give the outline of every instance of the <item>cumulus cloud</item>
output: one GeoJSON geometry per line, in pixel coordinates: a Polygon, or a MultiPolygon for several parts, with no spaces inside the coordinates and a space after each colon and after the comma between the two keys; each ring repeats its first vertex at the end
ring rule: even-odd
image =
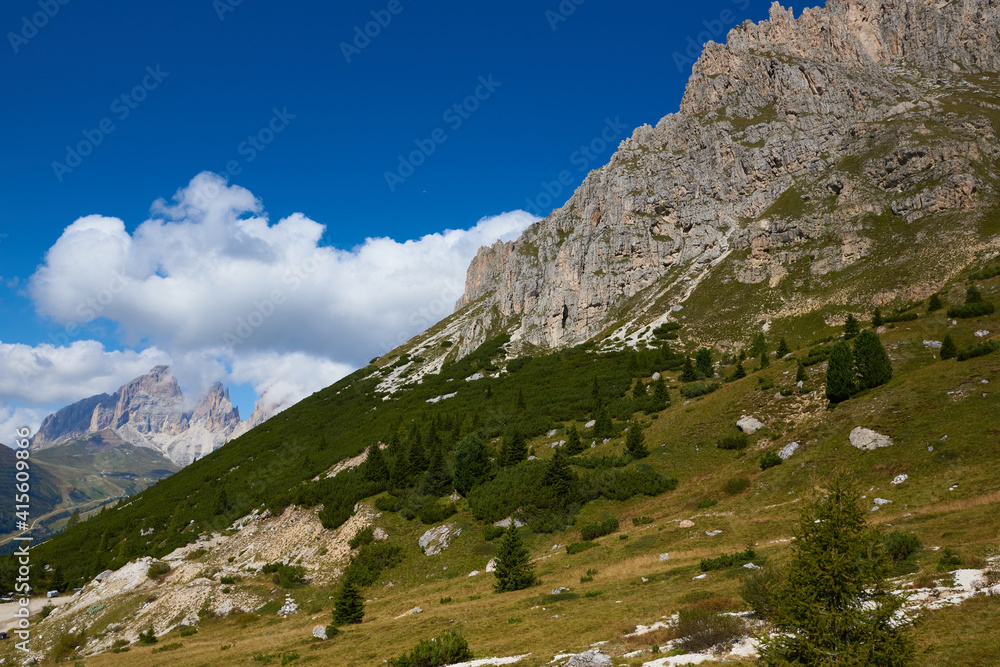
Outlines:
{"type": "Polygon", "coordinates": [[[72,384],[76,401],[94,387],[140,375],[157,363],[170,363],[183,387],[201,389],[212,380],[249,384],[281,403],[298,400],[411,337],[451,313],[463,291],[466,267],[481,246],[515,238],[538,218],[520,210],[482,219],[469,229],[449,230],[402,242],[387,238],[371,238],[347,251],[319,245],[325,226],[296,212],[272,224],[261,202],[243,187],[229,185],[219,176],[205,171],[176,193],[171,200],[154,202],[151,217],[129,234],[124,220],[97,215],[80,218],[66,228],[27,285],[39,313],[73,331],[101,318],[114,322],[127,345],[149,347],[141,353],[108,353],[91,341],[62,348],[40,347],[19,351],[17,355],[51,360],[34,367],[47,369],[54,382],[52,389],[28,389],[16,378],[17,387],[0,387],[0,397],[29,393],[37,399],[66,396],[72,384]],[[59,369],[64,364],[85,358],[98,367],[96,378],[59,369]]]}

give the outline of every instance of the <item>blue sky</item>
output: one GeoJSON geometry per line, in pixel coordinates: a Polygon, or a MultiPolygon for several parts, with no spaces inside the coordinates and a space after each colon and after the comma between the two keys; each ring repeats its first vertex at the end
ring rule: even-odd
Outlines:
{"type": "MultiPolygon", "coordinates": [[[[0,369],[9,379],[0,386],[0,429],[17,409],[36,411],[117,386],[148,363],[166,361],[176,366],[183,385],[195,391],[214,374],[231,385],[245,417],[257,396],[288,373],[288,396],[311,391],[442,316],[440,303],[457,298],[464,266],[479,244],[514,237],[527,224],[565,202],[571,187],[548,198],[545,187],[569,169],[577,186],[588,170],[601,166],[633,128],[677,110],[695,51],[705,40],[724,41],[726,31],[744,19],[763,20],[770,3],[757,0],[710,0],[694,4],[594,0],[482,3],[399,0],[267,3],[257,0],[146,2],[8,1],[0,10],[0,88],[5,98],[0,169],[0,369]],[[322,285],[293,290],[284,265],[270,277],[295,302],[227,351],[196,326],[226,304],[183,291],[207,284],[224,301],[239,271],[206,277],[201,270],[239,264],[251,253],[259,270],[284,261],[301,268],[306,247],[323,254],[322,285]],[[216,234],[201,228],[210,216],[191,201],[204,188],[226,191],[216,234]],[[370,274],[388,270],[370,304],[389,320],[347,307],[370,274]],[[129,287],[95,310],[80,305],[115,286],[113,271],[81,292],[89,277],[114,265],[129,287]],[[250,218],[272,231],[232,232],[250,218]],[[360,321],[370,331],[341,331],[337,322],[360,321]],[[60,241],[64,231],[84,216],[103,216],[97,222],[78,225],[60,241]],[[408,283],[405,293],[379,301],[400,283],[408,283]],[[206,170],[221,180],[192,181],[206,170]],[[234,250],[248,233],[256,245],[234,250]],[[115,262],[104,253],[126,247],[115,262]],[[163,300],[160,311],[147,308],[149,301],[163,300]],[[391,336],[371,334],[378,327],[391,329],[391,336]],[[330,311],[326,292],[340,305],[330,311]],[[385,237],[395,244],[365,241],[385,237]]],[[[273,291],[264,283],[232,297],[251,306],[273,291]]],[[[225,314],[237,326],[239,310],[225,314]]]]}

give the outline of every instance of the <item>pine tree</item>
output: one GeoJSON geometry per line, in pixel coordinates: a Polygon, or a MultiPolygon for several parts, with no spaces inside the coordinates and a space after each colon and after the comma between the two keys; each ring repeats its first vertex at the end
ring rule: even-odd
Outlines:
{"type": "Polygon", "coordinates": [[[648,396],[647,387],[641,379],[638,379],[633,389],[633,398],[640,398],[648,396]]]}
{"type": "Polygon", "coordinates": [[[931,295],[929,299],[927,313],[934,312],[942,309],[944,305],[940,296],[938,293],[936,293],[931,295]]]}
{"type": "Polygon", "coordinates": [[[518,429],[514,428],[509,431],[504,438],[499,456],[501,466],[506,467],[513,466],[522,461],[527,460],[528,456],[528,451],[524,436],[518,429]]]}
{"type": "Polygon", "coordinates": [[[853,352],[855,368],[858,376],[857,382],[859,390],[869,389],[886,384],[892,377],[892,367],[890,357],[881,342],[877,334],[870,330],[865,330],[859,334],[855,342],[853,352]]]}
{"type": "Polygon", "coordinates": [[[650,454],[645,445],[645,437],[640,426],[636,421],[631,421],[626,439],[626,451],[637,459],[645,458],[650,454]]]}
{"type": "Polygon", "coordinates": [[[409,452],[409,463],[411,472],[421,472],[425,470],[428,464],[421,435],[419,430],[415,430],[411,442],[409,452]]]}
{"type": "Polygon", "coordinates": [[[523,544],[513,519],[505,532],[496,554],[496,568],[494,573],[497,580],[494,585],[494,590],[499,593],[524,589],[532,585],[535,581],[533,566],[530,561],[528,550],[523,544]]]}
{"type": "Polygon", "coordinates": [[[607,413],[602,407],[597,413],[594,418],[595,419],[594,434],[596,437],[601,438],[612,437],[615,431],[613,422],[607,413]]]}
{"type": "Polygon", "coordinates": [[[848,399],[856,392],[855,373],[852,351],[845,341],[838,341],[834,347],[829,358],[826,381],[826,394],[831,403],[838,403],[848,399]]]}
{"type": "Polygon", "coordinates": [[[734,379],[737,380],[747,377],[746,371],[742,363],[742,361],[738,361],[734,373],[734,379]]]}
{"type": "Polygon", "coordinates": [[[662,409],[665,405],[669,405],[671,401],[670,393],[664,378],[660,377],[656,382],[654,387],[653,396],[657,404],[658,408],[662,409]]]}
{"type": "Polygon", "coordinates": [[[567,454],[563,447],[557,447],[545,471],[544,484],[552,488],[561,500],[566,500],[577,478],[569,466],[567,454]]]}
{"type": "Polygon", "coordinates": [[[580,435],[575,426],[572,426],[569,431],[566,445],[565,446],[566,453],[571,456],[576,455],[584,451],[585,448],[582,442],[580,435]]]}
{"type": "Polygon", "coordinates": [[[336,598],[333,613],[333,624],[338,626],[349,624],[357,624],[361,623],[364,616],[364,600],[355,586],[348,581],[343,584],[336,598]]]}
{"type": "Polygon", "coordinates": [[[685,357],[683,368],[679,378],[681,382],[692,382],[698,379],[697,373],[689,357],[685,357]]]}
{"type": "Polygon", "coordinates": [[[979,289],[973,284],[968,287],[965,304],[983,303],[984,299],[979,289]]]}
{"type": "Polygon", "coordinates": [[[409,484],[411,472],[407,451],[405,445],[401,445],[398,450],[398,453],[394,460],[390,475],[390,482],[392,487],[397,489],[404,488],[409,484]]]}
{"type": "Polygon", "coordinates": [[[844,335],[845,339],[851,339],[857,336],[860,332],[860,324],[853,314],[849,314],[844,325],[844,335]]]}
{"type": "Polygon", "coordinates": [[[390,477],[390,472],[379,444],[373,444],[369,449],[364,471],[367,480],[379,483],[389,481],[390,477]]]}
{"type": "Polygon", "coordinates": [[[808,375],[805,366],[801,360],[798,361],[796,376],[796,382],[808,382],[808,375]]]}
{"type": "Polygon", "coordinates": [[[896,615],[904,604],[904,598],[892,592],[888,584],[889,562],[879,531],[868,526],[858,495],[837,479],[827,495],[803,510],[795,541],[791,544],[794,553],[776,593],[773,621],[779,631],[764,639],[759,662],[764,665],[877,665],[885,667],[901,667],[909,662],[913,649],[905,628],[899,624],[896,615]]]}
{"type": "Polygon", "coordinates": [[[489,479],[491,468],[489,456],[482,438],[476,434],[469,434],[460,441],[456,448],[454,477],[453,481],[454,487],[461,495],[466,496],[476,486],[489,479]]]}
{"type": "Polygon", "coordinates": [[[52,590],[57,590],[61,592],[66,588],[66,581],[61,567],[57,564],[53,570],[49,585],[52,590]]]}
{"type": "Polygon", "coordinates": [[[958,353],[958,349],[953,339],[950,334],[947,334],[944,339],[940,351],[940,359],[945,360],[956,358],[958,353]]]}
{"type": "Polygon", "coordinates": [[[749,357],[758,357],[762,354],[767,352],[767,346],[765,337],[763,333],[757,332],[752,340],[748,353],[749,357]]]}
{"type": "Polygon", "coordinates": [[[711,353],[707,348],[702,348],[697,351],[696,358],[696,370],[698,375],[703,378],[710,378],[714,376],[714,366],[711,353]]]}
{"type": "Polygon", "coordinates": [[[228,497],[225,488],[222,488],[218,494],[216,502],[215,515],[221,515],[226,513],[230,508],[228,497]]]}
{"type": "Polygon", "coordinates": [[[783,336],[779,342],[776,352],[776,358],[783,358],[791,352],[791,350],[785,338],[783,336]]]}
{"type": "Polygon", "coordinates": [[[597,377],[594,375],[591,393],[593,405],[595,409],[599,408],[602,404],[602,398],[597,377]]]}
{"type": "Polygon", "coordinates": [[[522,389],[519,388],[517,394],[515,408],[517,413],[524,412],[527,408],[522,389]]]}
{"type": "Polygon", "coordinates": [[[78,510],[74,510],[67,522],[65,529],[67,532],[80,523],[80,515],[78,510]]]}
{"type": "Polygon", "coordinates": [[[450,491],[452,487],[452,475],[448,469],[442,447],[437,447],[434,452],[427,471],[425,474],[421,489],[423,494],[438,497],[444,495],[450,491]]]}
{"type": "Polygon", "coordinates": [[[876,308],[873,315],[872,321],[872,325],[875,329],[884,325],[884,319],[879,308],[876,308]]]}
{"type": "Polygon", "coordinates": [[[766,350],[761,353],[759,363],[759,370],[762,370],[770,366],[770,361],[769,356],[766,350]]]}

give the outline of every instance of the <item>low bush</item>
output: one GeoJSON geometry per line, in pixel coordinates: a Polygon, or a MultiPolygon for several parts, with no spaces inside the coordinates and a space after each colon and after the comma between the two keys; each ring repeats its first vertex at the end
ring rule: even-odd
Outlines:
{"type": "Polygon", "coordinates": [[[198,633],[198,629],[194,627],[186,626],[182,625],[180,628],[179,633],[182,638],[190,637],[198,633]]]}
{"type": "Polygon", "coordinates": [[[53,646],[51,653],[54,663],[68,658],[79,648],[84,644],[86,639],[85,632],[83,631],[77,633],[62,633],[56,640],[53,646]]]}
{"type": "Polygon", "coordinates": [[[987,280],[1000,275],[1000,265],[990,268],[986,268],[969,276],[969,281],[978,281],[987,280]]]}
{"type": "Polygon", "coordinates": [[[783,459],[779,455],[774,452],[767,452],[760,458],[760,467],[762,471],[774,467],[783,463],[783,459]]]}
{"type": "Polygon", "coordinates": [[[580,491],[583,500],[589,500],[603,497],[610,500],[623,501],[638,495],[657,496],[667,491],[676,489],[678,481],[674,478],[658,473],[649,464],[641,463],[633,467],[620,469],[604,470],[589,475],[581,482],[580,491]]]}
{"type": "Polygon", "coordinates": [[[150,579],[158,579],[170,572],[170,566],[168,563],[161,561],[157,561],[150,564],[147,571],[147,577],[150,579]]]}
{"type": "Polygon", "coordinates": [[[275,562],[264,565],[261,571],[264,574],[273,574],[272,582],[276,585],[286,588],[292,588],[301,586],[306,583],[306,570],[303,566],[288,565],[278,562],[275,562]]]}
{"type": "Polygon", "coordinates": [[[490,542],[500,537],[504,534],[505,530],[502,526],[488,525],[484,527],[483,533],[485,541],[490,542]]]}
{"type": "Polygon", "coordinates": [[[896,561],[906,560],[911,556],[920,551],[923,547],[922,543],[916,536],[898,531],[893,531],[883,536],[882,540],[886,551],[891,560],[896,561]]]}
{"type": "Polygon", "coordinates": [[[388,660],[388,667],[438,667],[454,663],[471,660],[473,656],[464,637],[456,631],[452,630],[438,638],[421,641],[408,655],[404,655],[388,660]]]}
{"type": "Polygon", "coordinates": [[[956,357],[959,362],[993,353],[1000,349],[1000,342],[992,341],[986,341],[978,344],[958,351],[956,357]]]}
{"type": "Polygon", "coordinates": [[[617,531],[619,527],[619,520],[611,515],[603,518],[600,522],[584,525],[580,530],[583,541],[590,541],[617,531]]]}
{"type": "Polygon", "coordinates": [[[113,642],[111,648],[111,653],[121,653],[128,652],[130,648],[127,640],[120,639],[113,642]]]}
{"type": "Polygon", "coordinates": [[[712,507],[718,504],[718,500],[707,498],[698,501],[697,505],[696,505],[698,509],[707,509],[712,507]]]}
{"type": "Polygon", "coordinates": [[[567,545],[566,547],[567,553],[571,555],[579,553],[599,545],[595,542],[589,541],[582,541],[567,545]]]}
{"type": "Polygon", "coordinates": [[[137,644],[141,646],[153,645],[157,643],[158,641],[152,625],[151,624],[145,632],[140,632],[138,636],[137,644]]]}
{"type": "Polygon", "coordinates": [[[39,613],[39,620],[42,620],[46,618],[55,610],[55,606],[50,603],[46,603],[42,608],[39,613]]]}
{"type": "Polygon", "coordinates": [[[183,644],[179,642],[174,642],[152,650],[153,653],[159,653],[176,650],[182,648],[183,644]]]}
{"type": "Polygon", "coordinates": [[[721,614],[714,611],[696,608],[680,610],[676,633],[680,639],[678,643],[681,648],[688,652],[701,652],[720,645],[733,643],[744,635],[745,629],[742,620],[738,617],[721,614]]]}
{"type": "Polygon", "coordinates": [[[736,566],[741,566],[752,561],[756,555],[752,547],[749,547],[743,551],[730,554],[724,554],[715,558],[701,560],[699,567],[702,572],[724,569],[736,566]]]}
{"type": "Polygon", "coordinates": [[[941,572],[953,571],[962,567],[962,558],[958,553],[947,547],[942,553],[937,564],[937,570],[941,572]]]}
{"type": "Polygon", "coordinates": [[[376,582],[384,570],[391,568],[400,563],[403,559],[402,549],[398,546],[382,542],[373,542],[359,548],[358,552],[352,557],[342,576],[342,582],[351,584],[356,587],[368,586],[376,582]]]}
{"type": "Polygon", "coordinates": [[[633,517],[632,520],[633,525],[636,526],[644,525],[653,523],[654,520],[650,517],[642,516],[644,517],[633,517]]]}
{"type": "Polygon", "coordinates": [[[741,432],[735,432],[723,436],[718,439],[716,444],[719,449],[728,450],[740,450],[744,449],[750,445],[750,438],[748,434],[741,432]]]}
{"type": "Polygon", "coordinates": [[[357,531],[355,534],[349,541],[349,545],[351,549],[356,549],[364,545],[372,543],[374,540],[374,527],[370,526],[357,531]]]}
{"type": "Polygon", "coordinates": [[[737,495],[747,490],[750,486],[750,481],[746,478],[738,477],[729,479],[723,486],[723,491],[729,495],[737,495]]]}
{"type": "Polygon", "coordinates": [[[775,601],[775,594],[782,578],[778,571],[771,567],[764,567],[759,569],[752,570],[746,575],[740,590],[740,595],[758,617],[770,620],[777,608],[775,601]]]}
{"type": "Polygon", "coordinates": [[[948,317],[957,319],[978,317],[993,314],[996,309],[993,303],[984,301],[965,304],[951,307],[947,313],[948,317]]]}
{"type": "Polygon", "coordinates": [[[802,359],[803,366],[807,367],[815,365],[828,360],[832,351],[832,346],[822,346],[811,349],[808,353],[806,357],[802,359]]]}
{"type": "Polygon", "coordinates": [[[717,390],[721,387],[721,383],[715,382],[717,383],[700,383],[687,385],[680,388],[680,392],[684,398],[690,399],[709,394],[717,390]]]}
{"type": "Polygon", "coordinates": [[[241,577],[237,576],[224,576],[220,578],[220,583],[224,585],[235,585],[241,581],[241,577]]]}
{"type": "Polygon", "coordinates": [[[918,319],[918,314],[914,312],[906,312],[906,313],[890,315],[883,318],[883,322],[886,324],[897,323],[910,322],[918,319]]]}

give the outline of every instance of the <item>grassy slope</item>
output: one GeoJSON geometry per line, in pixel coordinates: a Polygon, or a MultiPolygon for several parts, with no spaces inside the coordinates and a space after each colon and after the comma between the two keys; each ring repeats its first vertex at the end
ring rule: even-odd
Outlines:
{"type": "MultiPolygon", "coordinates": [[[[387,512],[377,522],[408,552],[404,563],[382,575],[395,586],[374,585],[367,591],[367,620],[329,643],[310,642],[311,627],[328,622],[330,605],[321,603],[328,590],[293,591],[296,599],[314,599],[313,613],[282,619],[269,615],[242,628],[235,619],[208,620],[196,636],[179,640],[184,646],[168,656],[177,665],[234,664],[250,660],[298,652],[300,662],[373,665],[451,627],[461,626],[478,656],[533,653],[522,665],[545,665],[556,652],[581,651],[595,641],[610,640],[612,648],[644,648],[664,638],[655,634],[636,641],[621,638],[638,623],[647,624],[708,596],[720,607],[741,608],[736,572],[712,572],[706,580],[693,581],[699,560],[756,543],[761,557],[774,564],[786,560],[799,506],[816,494],[835,471],[848,475],[869,496],[894,500],[871,519],[889,529],[915,532],[928,548],[917,557],[921,575],[936,576],[937,555],[929,547],[951,547],[971,561],[995,553],[1000,531],[995,519],[1000,490],[995,473],[998,457],[1000,354],[962,362],[939,362],[921,342],[951,331],[961,346],[972,341],[974,330],[1000,331],[1000,314],[950,326],[941,312],[892,328],[883,338],[898,369],[893,382],[828,411],[816,404],[794,409],[796,396],[775,399],[776,390],[792,385],[795,365],[785,360],[685,406],[674,391],[674,405],[654,419],[646,433],[653,466],[682,480],[679,489],[656,498],[639,497],[623,503],[601,501],[585,506],[577,526],[610,511],[622,521],[621,532],[599,539],[600,546],[573,556],[553,547],[580,539],[576,530],[528,538],[542,583],[530,590],[501,595],[491,593],[492,576],[467,577],[473,569],[482,570],[495,549],[462,503],[454,520],[465,530],[442,556],[421,555],[415,541],[427,527],[387,512]],[[770,424],[745,456],[714,448],[715,437],[746,412],[770,424]],[[895,447],[862,453],[848,445],[848,432],[860,424],[894,437],[895,447]],[[783,465],[761,472],[757,465],[761,448],[776,449],[794,439],[804,448],[783,465]],[[725,496],[720,487],[735,475],[751,479],[751,489],[735,497],[725,496]],[[577,599],[545,603],[541,597],[561,585],[580,595],[577,599]],[[698,510],[695,503],[708,496],[720,502],[709,510],[698,510]],[[759,391],[759,375],[776,383],[774,389],[759,391]],[[651,525],[632,526],[631,517],[653,517],[651,525]],[[599,571],[591,583],[579,583],[588,568],[599,571]],[[902,472],[910,478],[896,488],[889,481],[902,472]],[[679,520],[693,518],[694,529],[679,529],[679,520]],[[395,620],[417,604],[424,612],[395,620]],[[722,535],[707,537],[706,530],[723,530],[722,535]]],[[[919,664],[983,664],[975,656],[995,656],[996,641],[989,632],[964,631],[960,642],[953,639],[959,626],[989,628],[999,610],[992,599],[926,615],[918,634],[919,664]]],[[[813,319],[781,323],[794,340],[808,339],[817,325],[813,319]]],[[[166,656],[134,647],[126,659],[135,665],[162,664],[166,656]]],[[[87,660],[92,665],[121,665],[125,656],[107,655],[87,660]]],[[[621,451],[621,437],[594,450],[597,455],[621,451]]],[[[808,390],[821,386],[821,367],[812,367],[808,390]]],[[[551,455],[543,437],[532,440],[540,457],[551,455]]],[[[995,279],[984,284],[987,294],[998,286],[995,279]]]]}

